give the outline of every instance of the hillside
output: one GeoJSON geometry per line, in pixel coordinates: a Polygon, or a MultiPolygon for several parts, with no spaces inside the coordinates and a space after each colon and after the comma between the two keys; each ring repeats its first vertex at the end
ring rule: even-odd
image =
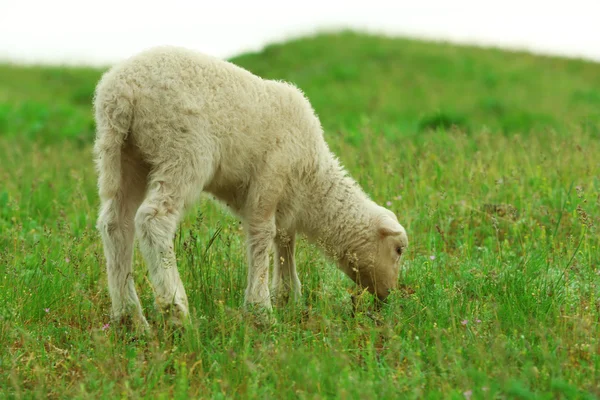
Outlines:
{"type": "Polygon", "coordinates": [[[600,136],[600,64],[497,50],[346,33],[313,36],[266,47],[262,52],[237,56],[232,61],[266,78],[291,80],[306,92],[323,122],[328,143],[350,173],[374,200],[392,210],[407,230],[410,244],[402,259],[399,287],[380,310],[375,310],[372,297],[361,293],[315,246],[298,237],[296,259],[303,292],[301,304],[274,309],[276,324],[266,329],[242,310],[247,271],[244,233],[237,219],[205,198],[185,216],[173,242],[179,270],[189,298],[192,324],[186,332],[173,332],[153,307],[153,292],[141,254],[134,252],[134,275],[137,291],[153,332],[140,337],[112,323],[103,248],[95,225],[99,203],[91,149],[94,131],[90,100],[101,69],[0,65],[0,398],[352,398],[413,399],[546,398],[591,399],[600,396],[600,136]],[[354,306],[349,291],[359,299],[354,306]]]}
{"type": "MultiPolygon", "coordinates": [[[[534,129],[555,129],[564,131],[582,126],[595,132],[600,121],[600,64],[578,60],[536,56],[531,54],[357,34],[347,32],[310,37],[268,46],[259,53],[240,55],[231,61],[265,78],[290,80],[306,92],[329,133],[341,132],[354,140],[351,128],[369,122],[391,139],[410,136],[430,128],[456,126],[471,131],[486,127],[498,133],[527,133],[534,129]]],[[[101,71],[89,68],[27,67],[0,64],[0,133],[4,135],[24,135],[51,141],[67,136],[88,140],[92,137],[93,125],[89,111],[93,90],[101,71]]]]}

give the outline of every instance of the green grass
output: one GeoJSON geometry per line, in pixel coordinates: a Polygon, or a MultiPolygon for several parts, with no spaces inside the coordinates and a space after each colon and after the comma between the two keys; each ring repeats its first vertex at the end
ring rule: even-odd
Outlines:
{"type": "Polygon", "coordinates": [[[407,229],[412,244],[402,263],[401,286],[377,318],[371,318],[369,295],[354,317],[348,290],[354,287],[316,248],[301,240],[296,253],[304,289],[303,307],[276,309],[277,324],[268,330],[255,326],[242,310],[246,274],[244,240],[236,219],[206,200],[185,218],[176,238],[176,252],[192,310],[193,328],[178,336],[164,329],[152,306],[152,294],[139,252],[135,254],[136,282],[146,313],[155,328],[152,337],[136,338],[108,325],[110,308],[101,242],[94,228],[98,204],[91,154],[93,127],[90,98],[101,70],[0,65],[0,398],[130,397],[171,398],[469,398],[595,398],[600,396],[600,83],[599,63],[347,33],[314,36],[268,47],[259,53],[239,56],[233,61],[264,77],[291,80],[306,92],[322,120],[328,142],[360,184],[379,204],[389,203],[407,229]]]}

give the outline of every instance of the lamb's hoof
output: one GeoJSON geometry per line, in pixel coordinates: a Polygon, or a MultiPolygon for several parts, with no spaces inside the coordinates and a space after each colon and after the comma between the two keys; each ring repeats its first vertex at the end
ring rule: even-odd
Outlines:
{"type": "Polygon", "coordinates": [[[277,322],[275,317],[273,314],[271,306],[258,303],[246,303],[244,308],[245,310],[245,314],[249,321],[258,328],[268,328],[274,326],[277,322]]]}
{"type": "Polygon", "coordinates": [[[286,306],[290,300],[290,296],[288,292],[276,292],[274,293],[272,301],[275,306],[279,308],[282,307],[286,306]]]}
{"type": "Polygon", "coordinates": [[[186,307],[180,304],[175,304],[171,303],[166,305],[162,304],[155,304],[160,313],[166,326],[173,329],[178,330],[185,330],[189,326],[190,322],[189,312],[186,307]]]}
{"type": "Polygon", "coordinates": [[[295,292],[287,288],[281,287],[279,288],[274,288],[272,291],[273,295],[272,301],[277,308],[283,307],[287,305],[296,306],[301,304],[302,300],[302,296],[301,292],[295,292]]]}
{"type": "Polygon", "coordinates": [[[134,337],[143,336],[147,335],[151,333],[151,329],[149,324],[146,319],[143,315],[137,315],[129,313],[120,313],[122,314],[112,315],[111,318],[111,322],[109,326],[113,326],[116,330],[129,335],[133,335],[134,337]]]}
{"type": "Polygon", "coordinates": [[[295,298],[288,296],[287,296],[283,298],[276,298],[273,300],[273,304],[279,309],[289,308],[290,309],[300,309],[304,307],[305,306],[301,300],[301,298],[295,298]]]}

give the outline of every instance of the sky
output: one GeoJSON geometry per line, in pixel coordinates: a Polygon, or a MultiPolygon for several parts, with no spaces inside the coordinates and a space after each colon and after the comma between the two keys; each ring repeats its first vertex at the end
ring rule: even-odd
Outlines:
{"type": "Polygon", "coordinates": [[[258,51],[266,44],[321,31],[351,28],[368,32],[528,50],[534,52],[587,58],[600,61],[600,0],[545,0],[445,0],[391,1],[381,0],[343,1],[312,0],[292,1],[255,0],[249,1],[195,1],[173,0],[154,2],[150,0],[0,0],[0,61],[28,63],[108,65],[149,47],[166,44],[185,46],[224,58],[248,51],[258,51]]]}

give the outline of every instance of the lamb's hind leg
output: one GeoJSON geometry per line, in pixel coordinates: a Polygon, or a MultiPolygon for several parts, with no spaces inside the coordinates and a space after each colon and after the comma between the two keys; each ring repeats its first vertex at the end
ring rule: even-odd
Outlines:
{"type": "Polygon", "coordinates": [[[173,242],[176,229],[183,211],[187,185],[179,184],[180,180],[175,178],[171,180],[164,176],[160,179],[155,177],[150,180],[148,195],[140,207],[135,217],[135,222],[140,248],[148,267],[150,281],[154,290],[155,304],[160,311],[169,315],[171,321],[176,325],[180,325],[188,320],[189,314],[187,296],[178,272],[173,242]]]}
{"type": "Polygon", "coordinates": [[[247,226],[248,242],[247,246],[248,252],[248,274],[247,287],[245,293],[245,305],[258,306],[270,311],[272,308],[269,287],[269,255],[276,232],[274,215],[270,215],[263,219],[253,218],[247,222],[247,226]]]}
{"type": "Polygon", "coordinates": [[[301,283],[297,274],[295,260],[295,233],[278,230],[275,240],[275,256],[273,273],[272,290],[275,298],[276,304],[281,305],[287,303],[291,293],[292,301],[296,303],[301,300],[301,283]]]}
{"type": "Polygon", "coordinates": [[[270,311],[272,307],[269,286],[269,258],[276,232],[275,212],[278,200],[277,182],[267,179],[260,180],[256,179],[249,191],[245,213],[246,217],[248,261],[248,279],[245,294],[245,306],[253,305],[270,311]]]}
{"type": "MultiPolygon", "coordinates": [[[[133,323],[139,325],[144,329],[148,329],[148,324],[143,314],[142,308],[135,288],[132,270],[132,261],[134,238],[135,234],[134,221],[135,212],[143,199],[146,181],[146,172],[141,164],[124,152],[122,162],[122,173],[120,187],[118,191],[109,197],[101,199],[101,209],[97,225],[101,234],[106,261],[109,291],[112,303],[112,320],[118,323],[126,322],[131,317],[133,323]]],[[[101,178],[101,187],[103,182],[101,178]]]]}

